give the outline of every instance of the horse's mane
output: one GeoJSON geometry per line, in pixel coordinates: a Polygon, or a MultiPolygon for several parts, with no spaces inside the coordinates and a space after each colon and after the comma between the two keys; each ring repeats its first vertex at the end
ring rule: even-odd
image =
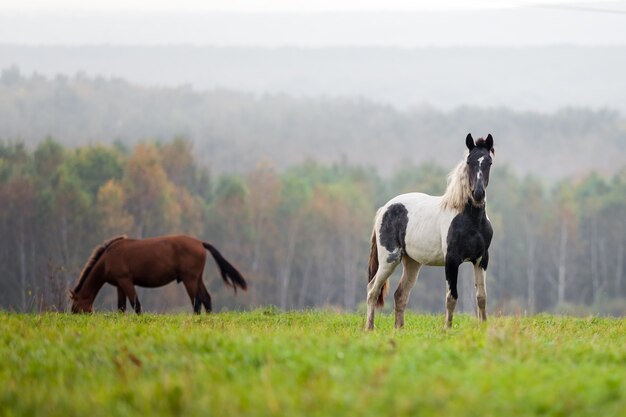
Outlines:
{"type": "Polygon", "coordinates": [[[109,246],[114,243],[120,240],[128,238],[126,235],[121,235],[110,239],[97,246],[92,252],[85,265],[80,275],[77,283],[73,290],[71,290],[72,295],[79,291],[87,277],[93,268],[95,264],[109,246]]]}
{"type": "Polygon", "coordinates": [[[471,194],[466,157],[448,174],[447,181],[447,185],[446,190],[442,198],[441,206],[445,209],[450,209],[460,211],[464,209],[465,205],[470,198],[471,194]]]}

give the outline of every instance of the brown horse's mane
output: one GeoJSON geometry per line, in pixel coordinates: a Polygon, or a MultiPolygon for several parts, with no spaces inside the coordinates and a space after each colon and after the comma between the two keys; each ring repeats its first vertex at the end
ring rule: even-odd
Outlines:
{"type": "Polygon", "coordinates": [[[80,275],[77,283],[74,288],[70,291],[72,296],[80,290],[86,278],[89,274],[97,261],[102,255],[109,246],[118,241],[123,239],[127,239],[127,235],[121,235],[110,239],[97,246],[92,252],[85,265],[80,275]]]}

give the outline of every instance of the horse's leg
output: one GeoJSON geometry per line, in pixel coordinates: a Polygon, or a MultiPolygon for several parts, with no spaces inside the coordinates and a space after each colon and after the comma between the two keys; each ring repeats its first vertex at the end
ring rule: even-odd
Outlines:
{"type": "Polygon", "coordinates": [[[445,268],[446,278],[448,289],[446,296],[446,322],[445,327],[449,329],[452,325],[453,313],[457,303],[458,297],[457,285],[458,271],[461,261],[458,257],[448,254],[446,257],[445,268]]]}
{"type": "Polygon", "coordinates": [[[417,262],[405,255],[402,260],[403,266],[403,274],[399,284],[394,294],[395,310],[395,328],[402,328],[404,325],[404,314],[406,306],[407,305],[411,290],[416,282],[421,265],[417,262]]]}
{"type": "Polygon", "coordinates": [[[118,307],[118,311],[122,313],[126,312],[126,296],[120,286],[117,287],[118,307]]]}
{"type": "Polygon", "coordinates": [[[207,313],[210,313],[212,310],[212,304],[210,295],[205,285],[201,279],[199,283],[199,295],[207,313]]]}
{"type": "Polygon", "coordinates": [[[187,277],[182,280],[184,284],[192,304],[193,308],[195,314],[200,314],[202,304],[200,299],[198,296],[199,283],[197,278],[193,278],[187,277]]]}
{"type": "Polygon", "coordinates": [[[141,305],[136,292],[133,284],[131,280],[124,279],[119,281],[118,285],[126,295],[128,298],[132,307],[135,309],[136,314],[141,314],[141,305]]]}
{"type": "Polygon", "coordinates": [[[477,312],[478,317],[480,322],[484,322],[487,318],[486,311],[486,299],[487,295],[486,290],[486,272],[481,263],[474,264],[475,286],[476,290],[477,312]]]}
{"type": "Polygon", "coordinates": [[[383,262],[379,263],[379,267],[373,279],[368,283],[367,304],[367,320],[366,327],[369,331],[374,329],[374,319],[376,303],[385,283],[394,270],[398,263],[399,262],[387,263],[385,259],[383,262]]]}

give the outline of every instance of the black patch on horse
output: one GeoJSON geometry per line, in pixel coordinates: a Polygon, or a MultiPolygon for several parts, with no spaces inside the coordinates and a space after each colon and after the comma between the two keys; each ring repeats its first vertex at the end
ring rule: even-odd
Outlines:
{"type": "Polygon", "coordinates": [[[388,264],[398,261],[401,257],[405,247],[405,239],[408,220],[408,211],[403,204],[397,203],[389,206],[383,216],[380,232],[380,242],[390,253],[387,259],[388,264]]]}
{"type": "Polygon", "coordinates": [[[458,299],[457,287],[458,267],[463,262],[468,260],[474,264],[480,260],[479,266],[485,270],[488,268],[489,256],[488,250],[493,236],[493,230],[491,224],[487,218],[484,206],[475,206],[468,202],[465,207],[464,211],[456,216],[453,220],[448,231],[447,240],[446,269],[446,276],[453,298],[458,299]]]}

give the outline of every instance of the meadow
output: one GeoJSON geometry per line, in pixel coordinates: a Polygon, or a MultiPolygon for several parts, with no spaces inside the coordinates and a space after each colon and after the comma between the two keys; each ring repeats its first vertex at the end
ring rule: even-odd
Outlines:
{"type": "Polygon", "coordinates": [[[364,315],[326,311],[282,312],[269,308],[248,312],[234,312],[195,316],[189,314],[169,315],[97,313],[93,315],[39,314],[35,315],[0,312],[0,415],[5,416],[261,416],[437,416],[503,416],[526,415],[567,416],[601,416],[626,415],[626,328],[624,320],[612,318],[579,318],[544,315],[529,317],[495,317],[482,326],[472,316],[456,315],[453,330],[443,330],[443,315],[420,315],[407,313],[405,329],[395,332],[391,315],[377,315],[375,332],[363,332],[364,315]]]}

